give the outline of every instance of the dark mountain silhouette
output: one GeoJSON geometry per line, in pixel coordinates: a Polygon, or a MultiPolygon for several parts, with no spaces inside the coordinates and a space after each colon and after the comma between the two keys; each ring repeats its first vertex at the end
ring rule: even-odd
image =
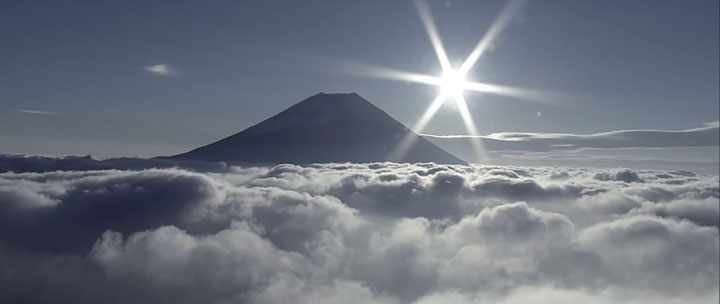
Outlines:
{"type": "Polygon", "coordinates": [[[185,153],[173,156],[170,158],[185,160],[224,161],[253,164],[355,162],[368,162],[387,161],[394,148],[408,135],[417,138],[401,158],[391,160],[398,162],[432,162],[450,164],[465,164],[465,162],[450,154],[412,131],[383,111],[355,93],[345,94],[328,94],[320,93],[292,106],[278,114],[243,131],[218,141],[185,153]]]}

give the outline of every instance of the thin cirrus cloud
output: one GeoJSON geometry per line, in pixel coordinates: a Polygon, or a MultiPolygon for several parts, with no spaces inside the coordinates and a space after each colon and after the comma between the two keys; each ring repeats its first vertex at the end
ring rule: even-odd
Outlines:
{"type": "Polygon", "coordinates": [[[143,67],[145,71],[155,75],[168,77],[171,76],[175,76],[179,75],[179,72],[177,68],[168,64],[159,64],[155,65],[152,65],[143,67]]]}
{"type": "MultiPolygon", "coordinates": [[[[720,141],[718,122],[705,123],[702,127],[680,130],[622,130],[590,134],[525,133],[517,132],[511,132],[495,133],[483,136],[479,136],[488,150],[497,151],[523,151],[542,152],[556,150],[572,150],[584,148],[666,148],[718,146],[720,141]]],[[[429,139],[442,144],[452,144],[452,142],[464,141],[473,136],[461,135],[436,135],[422,134],[429,139]]]]}
{"type": "Polygon", "coordinates": [[[17,109],[17,111],[25,114],[40,115],[60,115],[62,114],[58,112],[44,111],[40,110],[22,109],[17,109]]]}
{"type": "Polygon", "coordinates": [[[95,162],[88,158],[58,159],[0,155],[0,267],[7,275],[0,276],[0,302],[50,303],[59,298],[75,303],[120,302],[137,303],[375,303],[399,304],[460,303],[718,303],[719,243],[718,176],[675,170],[649,170],[374,163],[368,164],[324,164],[245,168],[228,166],[211,170],[151,167],[173,165],[149,160],[95,162]]]}
{"type": "Polygon", "coordinates": [[[467,161],[485,163],[539,165],[571,165],[608,167],[627,166],[661,169],[680,168],[710,172],[717,172],[719,168],[717,157],[720,138],[718,122],[711,122],[697,128],[678,130],[622,130],[591,134],[522,133],[518,132],[495,133],[479,137],[487,152],[482,158],[475,153],[467,135],[438,136],[423,134],[427,139],[451,153],[467,161]]]}

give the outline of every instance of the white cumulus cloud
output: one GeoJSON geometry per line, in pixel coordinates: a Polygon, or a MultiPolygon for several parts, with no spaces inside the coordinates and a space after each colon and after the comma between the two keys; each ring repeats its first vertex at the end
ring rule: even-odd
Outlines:
{"type": "Polygon", "coordinates": [[[0,259],[0,302],[56,303],[58,299],[74,303],[122,302],[143,303],[390,303],[717,303],[719,296],[719,177],[685,171],[539,167],[461,166],[383,163],[357,164],[280,165],[266,169],[148,160],[101,162],[83,158],[56,159],[0,156],[0,259]]]}

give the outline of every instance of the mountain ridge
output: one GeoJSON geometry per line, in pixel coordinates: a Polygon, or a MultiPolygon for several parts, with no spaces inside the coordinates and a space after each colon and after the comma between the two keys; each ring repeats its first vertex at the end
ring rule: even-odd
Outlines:
{"type": "Polygon", "coordinates": [[[451,164],[466,164],[465,162],[418,135],[398,121],[356,93],[318,93],[246,129],[217,141],[169,158],[185,160],[225,161],[254,164],[294,163],[363,162],[391,161],[390,154],[405,136],[414,136],[415,140],[402,158],[391,160],[398,162],[431,162],[451,164]]]}

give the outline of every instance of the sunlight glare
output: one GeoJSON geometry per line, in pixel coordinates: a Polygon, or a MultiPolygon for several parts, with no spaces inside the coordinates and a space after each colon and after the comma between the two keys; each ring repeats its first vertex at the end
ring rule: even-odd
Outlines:
{"type": "Polygon", "coordinates": [[[425,127],[444,103],[446,99],[446,95],[441,93],[436,97],[420,119],[418,121],[412,128],[416,133],[408,132],[397,146],[393,150],[389,156],[389,160],[394,161],[400,161],[409,149],[412,144],[418,139],[414,134],[422,133],[425,127]]]}
{"type": "Polygon", "coordinates": [[[459,71],[450,69],[444,72],[441,78],[440,87],[442,94],[449,96],[456,96],[462,93],[465,88],[465,75],[459,71]]]}
{"type": "Polygon", "coordinates": [[[450,70],[450,64],[449,59],[446,53],[439,35],[436,27],[429,7],[426,2],[420,0],[416,0],[415,5],[424,27],[438,58],[439,62],[444,70],[450,70]]]}
{"type": "Polygon", "coordinates": [[[488,31],[482,38],[461,66],[459,70],[463,72],[467,72],[474,66],[477,61],[492,44],[497,37],[513,18],[517,13],[527,2],[527,0],[510,0],[506,5],[493,23],[488,31]]]}
{"type": "MultiPolygon", "coordinates": [[[[464,90],[469,90],[525,98],[542,92],[518,88],[467,81],[465,76],[509,23],[522,7],[526,4],[527,0],[510,0],[503,9],[488,31],[457,70],[452,67],[439,35],[428,4],[422,0],[415,0],[415,5],[422,23],[439,62],[443,72],[440,77],[389,70],[375,71],[376,76],[391,79],[437,85],[440,87],[439,94],[415,125],[412,130],[420,134],[435,114],[448,98],[454,99],[471,141],[478,160],[485,157],[479,133],[463,96],[464,90]]],[[[390,155],[390,160],[400,160],[408,151],[412,145],[419,137],[413,133],[408,133],[393,150],[390,155]]]]}
{"type": "Polygon", "coordinates": [[[559,104],[559,101],[564,100],[570,100],[574,97],[550,91],[524,88],[476,82],[464,82],[464,89],[485,93],[503,96],[514,97],[514,98],[548,104],[559,104]]]}
{"type": "MultiPolygon", "coordinates": [[[[463,121],[470,136],[469,139],[473,148],[476,159],[475,161],[482,159],[487,159],[485,150],[479,135],[477,128],[471,115],[466,102],[463,96],[460,94],[454,96],[455,102],[461,115],[463,121]]],[[[468,160],[472,162],[474,160],[468,160]]]]}

